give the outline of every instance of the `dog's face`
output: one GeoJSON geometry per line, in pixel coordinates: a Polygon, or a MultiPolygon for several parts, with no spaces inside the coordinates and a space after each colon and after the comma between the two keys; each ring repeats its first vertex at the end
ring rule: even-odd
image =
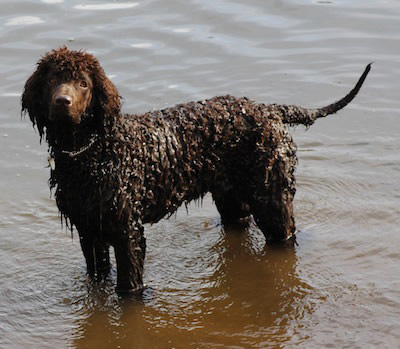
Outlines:
{"type": "Polygon", "coordinates": [[[50,122],[68,122],[76,125],[81,123],[83,116],[90,106],[92,99],[93,83],[88,73],[82,72],[78,78],[69,78],[68,75],[54,71],[50,71],[46,79],[46,86],[44,90],[48,104],[48,117],[50,122]]]}
{"type": "Polygon", "coordinates": [[[73,126],[74,132],[81,128],[74,127],[82,124],[84,120],[91,120],[93,125],[100,131],[113,124],[115,118],[120,112],[120,97],[116,88],[108,78],[96,58],[92,55],[82,51],[74,51],[62,47],[46,54],[39,60],[36,71],[27,79],[22,97],[22,113],[27,112],[33,124],[37,126],[40,136],[66,125],[73,126]]]}

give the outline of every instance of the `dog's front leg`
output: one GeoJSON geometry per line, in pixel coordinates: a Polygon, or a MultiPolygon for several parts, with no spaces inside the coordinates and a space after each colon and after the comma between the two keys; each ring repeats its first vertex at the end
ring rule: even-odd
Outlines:
{"type": "Polygon", "coordinates": [[[93,238],[81,233],[81,230],[78,229],[79,233],[80,243],[82,251],[84,255],[87,267],[87,272],[90,277],[94,277],[95,275],[96,270],[95,265],[95,256],[94,251],[93,238]]]}
{"type": "Polygon", "coordinates": [[[143,233],[143,227],[139,226],[135,226],[128,231],[122,233],[117,239],[114,244],[115,254],[117,266],[117,286],[116,291],[121,294],[128,293],[138,293],[142,292],[144,287],[143,282],[143,270],[145,254],[146,242],[143,233]]]}
{"type": "Polygon", "coordinates": [[[109,274],[111,265],[110,264],[109,248],[109,244],[98,238],[98,239],[95,240],[94,245],[95,256],[96,268],[96,274],[98,279],[102,279],[104,278],[109,274]]]}

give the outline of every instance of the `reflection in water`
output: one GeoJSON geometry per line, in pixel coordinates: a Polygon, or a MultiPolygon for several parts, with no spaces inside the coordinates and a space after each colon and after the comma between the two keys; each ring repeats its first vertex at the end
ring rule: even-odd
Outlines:
{"type": "MultiPolygon", "coordinates": [[[[161,290],[147,290],[142,300],[134,299],[121,299],[116,296],[111,282],[101,289],[89,286],[88,296],[76,302],[83,302],[82,315],[74,344],[78,347],[94,346],[99,347],[115,346],[128,347],[151,347],[157,343],[165,343],[165,347],[216,347],[220,345],[233,345],[243,347],[263,347],[288,341],[301,341],[300,337],[296,339],[297,321],[312,310],[312,306],[305,304],[304,299],[313,289],[300,279],[296,272],[297,259],[293,248],[271,248],[263,246],[264,240],[258,230],[252,228],[248,231],[234,229],[220,231],[219,240],[207,252],[208,256],[204,260],[213,262],[211,266],[204,263],[203,268],[213,268],[207,277],[191,280],[187,290],[177,290],[169,287],[161,290]]],[[[169,275],[174,278],[178,275],[169,275]]]]}
{"type": "Polygon", "coordinates": [[[216,247],[220,256],[219,262],[213,278],[214,288],[210,289],[209,300],[204,305],[214,304],[215,310],[207,320],[214,324],[212,333],[217,339],[218,336],[231,337],[231,345],[240,343],[245,346],[257,344],[261,346],[271,343],[283,342],[291,337],[291,325],[293,320],[302,318],[304,312],[311,310],[305,308],[301,301],[311,288],[297,277],[296,270],[297,259],[293,248],[265,247],[261,248],[264,238],[251,232],[226,231],[216,247]]]}

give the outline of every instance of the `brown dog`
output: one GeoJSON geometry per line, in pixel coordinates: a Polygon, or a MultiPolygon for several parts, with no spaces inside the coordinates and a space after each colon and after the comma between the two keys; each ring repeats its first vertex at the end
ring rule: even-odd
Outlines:
{"type": "Polygon", "coordinates": [[[269,243],[293,243],[295,229],[293,206],[295,186],[296,147],[285,125],[310,125],[318,118],[334,113],[349,103],[359,91],[370,69],[369,64],[354,89],[341,100],[322,109],[307,109],[294,106],[258,104],[248,99],[226,96],[178,105],[174,107],[139,115],[123,115],[120,109],[120,98],[116,89],[92,55],[79,51],[71,51],[64,47],[46,54],[39,62],[36,70],[26,83],[22,99],[22,110],[28,112],[41,137],[45,136],[49,146],[51,169],[50,186],[55,189],[55,197],[59,210],[69,225],[77,227],[89,274],[101,277],[110,272],[109,245],[114,246],[117,264],[117,292],[140,292],[143,288],[143,266],[145,254],[145,239],[143,235],[143,223],[154,223],[171,214],[181,205],[211,192],[224,224],[245,221],[251,214],[269,243]]]}

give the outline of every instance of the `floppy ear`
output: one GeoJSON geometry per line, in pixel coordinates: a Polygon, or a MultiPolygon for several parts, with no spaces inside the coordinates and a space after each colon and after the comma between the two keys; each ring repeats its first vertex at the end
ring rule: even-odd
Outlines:
{"type": "Polygon", "coordinates": [[[102,68],[96,60],[95,65],[92,71],[93,93],[92,105],[93,113],[99,123],[98,124],[99,129],[104,131],[104,127],[107,126],[111,127],[113,125],[114,121],[120,114],[121,104],[120,97],[117,89],[107,76],[102,68]]]}
{"type": "Polygon", "coordinates": [[[46,78],[48,71],[49,67],[44,58],[40,61],[39,61],[37,69],[27,81],[25,85],[24,91],[22,97],[22,108],[21,113],[25,113],[28,112],[30,118],[34,126],[36,125],[40,135],[41,140],[44,133],[44,128],[46,125],[47,116],[48,112],[46,104],[46,101],[43,100],[43,90],[45,86],[46,82],[46,78]]]}

